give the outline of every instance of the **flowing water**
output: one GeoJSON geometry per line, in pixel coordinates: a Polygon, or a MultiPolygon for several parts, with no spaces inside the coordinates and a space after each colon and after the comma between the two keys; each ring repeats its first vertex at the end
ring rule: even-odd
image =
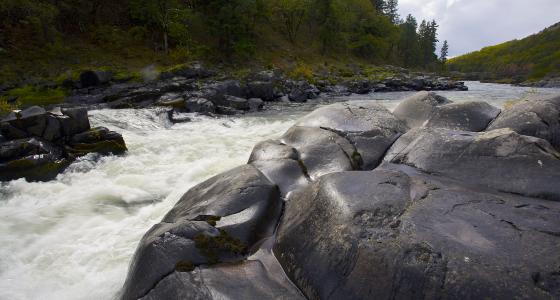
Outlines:
{"type": "MultiPolygon", "coordinates": [[[[193,122],[173,125],[168,122],[161,110],[105,110],[89,112],[93,126],[104,126],[122,133],[130,151],[125,156],[99,158],[92,154],[75,163],[55,180],[47,183],[29,183],[21,179],[0,185],[0,299],[113,299],[124,282],[129,262],[142,235],[166,213],[189,188],[216,174],[246,162],[253,146],[259,141],[280,136],[300,117],[315,107],[336,101],[369,99],[378,101],[391,109],[409,92],[395,92],[317,100],[304,105],[275,105],[268,110],[257,114],[216,119],[204,117],[194,117],[193,122]]],[[[470,92],[439,92],[454,101],[473,100],[484,100],[499,107],[509,100],[521,99],[530,94],[547,94],[560,93],[560,89],[536,89],[469,82],[470,92]]]]}

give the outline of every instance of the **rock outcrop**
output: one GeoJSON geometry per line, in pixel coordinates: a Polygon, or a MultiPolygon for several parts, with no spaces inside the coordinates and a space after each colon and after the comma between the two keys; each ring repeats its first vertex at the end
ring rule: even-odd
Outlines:
{"type": "Polygon", "coordinates": [[[91,153],[97,153],[105,155],[112,154],[123,154],[127,149],[125,143],[121,135],[102,127],[91,129],[86,108],[67,108],[54,112],[48,112],[43,108],[35,106],[19,111],[13,112],[0,121],[0,132],[6,141],[0,142],[0,181],[7,181],[22,178],[32,181],[47,181],[53,179],[78,157],[91,153]]]}
{"type": "MultiPolygon", "coordinates": [[[[204,182],[187,193],[160,223],[152,228],[141,241],[124,287],[123,299],[239,299],[477,299],[552,299],[560,297],[559,271],[560,265],[560,155],[551,144],[555,139],[549,116],[536,118],[509,119],[506,128],[493,129],[504,114],[498,109],[479,102],[455,103],[434,94],[420,93],[402,102],[394,114],[374,103],[361,101],[335,104],[318,109],[300,120],[279,139],[261,142],[255,146],[247,165],[230,171],[204,182]],[[523,133],[523,129],[541,125],[543,119],[548,125],[544,130],[523,133]]],[[[547,103],[531,103],[531,108],[558,102],[550,99],[547,103]]]]}

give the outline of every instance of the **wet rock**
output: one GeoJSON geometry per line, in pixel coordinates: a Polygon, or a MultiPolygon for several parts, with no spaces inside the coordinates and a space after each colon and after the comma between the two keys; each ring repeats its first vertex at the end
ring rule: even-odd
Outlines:
{"type": "Polygon", "coordinates": [[[267,140],[259,143],[254,147],[249,159],[249,163],[261,160],[289,159],[294,160],[298,160],[299,158],[297,151],[293,148],[278,141],[271,140],[267,140]]]}
{"type": "Polygon", "coordinates": [[[402,101],[395,109],[393,113],[396,117],[406,123],[407,126],[411,128],[423,126],[426,121],[429,120],[436,111],[438,106],[452,103],[449,100],[434,93],[426,92],[420,92],[402,101]]]}
{"type": "Polygon", "coordinates": [[[385,156],[385,161],[412,166],[427,173],[437,174],[469,183],[511,193],[560,201],[560,185],[555,183],[560,181],[560,155],[547,141],[537,138],[520,135],[508,129],[502,129],[479,133],[442,129],[418,128],[410,131],[397,140],[385,156]]]}
{"type": "Polygon", "coordinates": [[[73,155],[80,156],[90,153],[98,153],[106,155],[112,154],[116,155],[125,153],[127,150],[123,137],[118,133],[111,131],[104,127],[97,127],[73,136],[69,144],[67,151],[73,155]]]}
{"type": "Polygon", "coordinates": [[[509,108],[504,110],[488,128],[490,130],[505,128],[509,128],[518,133],[524,135],[532,136],[544,139],[548,141],[558,150],[560,150],[560,96],[553,96],[551,97],[541,97],[525,101],[521,101],[509,108]]]}
{"type": "Polygon", "coordinates": [[[529,299],[544,299],[558,297],[558,291],[553,288],[553,278],[531,274],[551,274],[557,271],[559,259],[557,229],[559,225],[560,203],[466,188],[457,183],[444,180],[439,177],[395,170],[382,169],[371,172],[347,172],[328,175],[291,197],[278,230],[278,239],[273,251],[288,275],[308,299],[508,299],[518,297],[529,299]],[[542,279],[546,284],[534,284],[542,279]],[[529,257],[525,253],[539,253],[529,257]]]}
{"type": "Polygon", "coordinates": [[[204,98],[192,98],[185,101],[185,108],[187,112],[196,112],[204,114],[211,113],[215,113],[216,109],[213,103],[210,101],[204,98]]]}
{"type": "Polygon", "coordinates": [[[264,102],[262,99],[258,98],[250,98],[249,100],[248,98],[248,103],[250,111],[258,111],[262,110],[264,106],[264,102]]]}
{"type": "Polygon", "coordinates": [[[441,106],[438,107],[426,124],[426,127],[436,127],[476,132],[484,131],[493,120],[500,114],[501,110],[485,102],[479,101],[468,101],[470,102],[453,103],[441,106]]]}
{"type": "Polygon", "coordinates": [[[305,102],[309,99],[313,99],[317,98],[320,92],[315,86],[311,85],[306,81],[299,81],[290,84],[290,88],[289,97],[290,101],[295,102],[305,102]]]}
{"type": "Polygon", "coordinates": [[[51,142],[59,139],[62,138],[62,133],[61,122],[55,115],[49,114],[47,116],[46,126],[44,131],[42,135],[43,139],[44,139],[51,142]]]}
{"type": "Polygon", "coordinates": [[[330,173],[359,169],[361,162],[361,158],[355,147],[347,140],[339,135],[331,131],[318,128],[294,126],[280,139],[281,142],[294,148],[298,152],[298,156],[305,173],[313,180],[330,173]]]}
{"type": "Polygon", "coordinates": [[[274,229],[282,207],[277,186],[270,182],[262,173],[252,166],[245,165],[214,177],[188,191],[163,219],[162,223],[155,225],[143,238],[135,254],[123,291],[123,299],[136,299],[145,295],[161,280],[176,268],[177,263],[188,262],[194,267],[203,264],[213,264],[224,261],[237,261],[242,260],[250,246],[259,240],[271,234],[274,229]]]}
{"type": "Polygon", "coordinates": [[[198,268],[192,272],[174,272],[158,283],[153,290],[141,299],[144,300],[155,300],[166,299],[170,300],[193,299],[214,299],[213,295],[218,295],[226,299],[304,299],[298,291],[294,287],[279,282],[269,274],[263,264],[259,261],[245,261],[240,263],[198,268]]]}
{"type": "Polygon", "coordinates": [[[46,110],[38,106],[33,106],[18,112],[12,112],[0,121],[0,128],[2,135],[8,139],[14,139],[23,138],[31,136],[42,136],[43,132],[45,129],[47,121],[46,110]]]}
{"type": "Polygon", "coordinates": [[[68,166],[69,161],[64,158],[62,149],[56,145],[34,138],[23,139],[4,142],[0,145],[0,181],[6,181],[24,178],[29,181],[47,181],[53,179],[68,166]]]}
{"type": "Polygon", "coordinates": [[[229,96],[225,96],[225,100],[224,102],[228,108],[229,107],[230,107],[237,110],[241,110],[245,111],[250,110],[250,106],[248,100],[246,99],[227,95],[229,96]]]}
{"type": "Polygon", "coordinates": [[[316,110],[304,117],[295,124],[299,126],[314,127],[329,130],[345,138],[355,147],[362,161],[361,168],[368,170],[375,168],[381,161],[385,153],[395,140],[407,131],[408,129],[404,123],[396,118],[384,107],[371,101],[349,101],[351,102],[338,103],[320,108],[316,110]]]}
{"type": "Polygon", "coordinates": [[[267,81],[252,81],[247,84],[247,89],[246,93],[247,97],[252,98],[259,98],[265,101],[275,101],[276,97],[274,90],[274,86],[273,82],[267,81]]]}
{"type": "Polygon", "coordinates": [[[74,135],[80,133],[84,132],[90,129],[90,125],[88,116],[86,108],[64,108],[60,110],[65,117],[58,117],[61,123],[61,127],[64,135],[69,137],[74,135]]]}
{"type": "Polygon", "coordinates": [[[355,80],[348,82],[345,84],[347,88],[351,93],[360,94],[367,94],[373,91],[372,83],[368,80],[364,79],[362,80],[355,80]]]}

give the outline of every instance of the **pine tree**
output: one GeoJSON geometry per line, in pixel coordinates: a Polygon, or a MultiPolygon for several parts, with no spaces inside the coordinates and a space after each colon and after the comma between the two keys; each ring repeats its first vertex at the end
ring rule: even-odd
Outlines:
{"type": "Polygon", "coordinates": [[[374,7],[379,14],[383,14],[385,12],[386,2],[385,0],[371,0],[374,7]]]}
{"type": "Polygon", "coordinates": [[[445,64],[447,60],[449,48],[447,40],[446,39],[443,43],[440,54],[440,56],[439,60],[440,60],[442,64],[445,64]]]}
{"type": "Polygon", "coordinates": [[[384,14],[390,19],[393,24],[398,24],[400,21],[400,17],[398,13],[398,0],[388,0],[385,4],[384,10],[384,14]]]}
{"type": "Polygon", "coordinates": [[[412,67],[416,66],[419,62],[419,37],[417,33],[417,21],[413,16],[409,14],[406,18],[405,22],[400,25],[401,29],[401,34],[399,44],[399,48],[400,56],[402,57],[404,66],[407,67],[412,67]]]}

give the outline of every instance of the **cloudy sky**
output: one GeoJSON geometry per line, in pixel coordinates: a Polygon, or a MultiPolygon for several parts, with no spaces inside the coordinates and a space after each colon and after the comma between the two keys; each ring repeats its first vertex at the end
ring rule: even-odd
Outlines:
{"type": "Polygon", "coordinates": [[[483,47],[521,38],[537,32],[560,21],[560,0],[399,0],[401,18],[411,14],[415,16],[420,24],[421,19],[435,19],[439,26],[439,41],[448,40],[450,47],[450,56],[455,56],[477,50],[483,47]]]}

